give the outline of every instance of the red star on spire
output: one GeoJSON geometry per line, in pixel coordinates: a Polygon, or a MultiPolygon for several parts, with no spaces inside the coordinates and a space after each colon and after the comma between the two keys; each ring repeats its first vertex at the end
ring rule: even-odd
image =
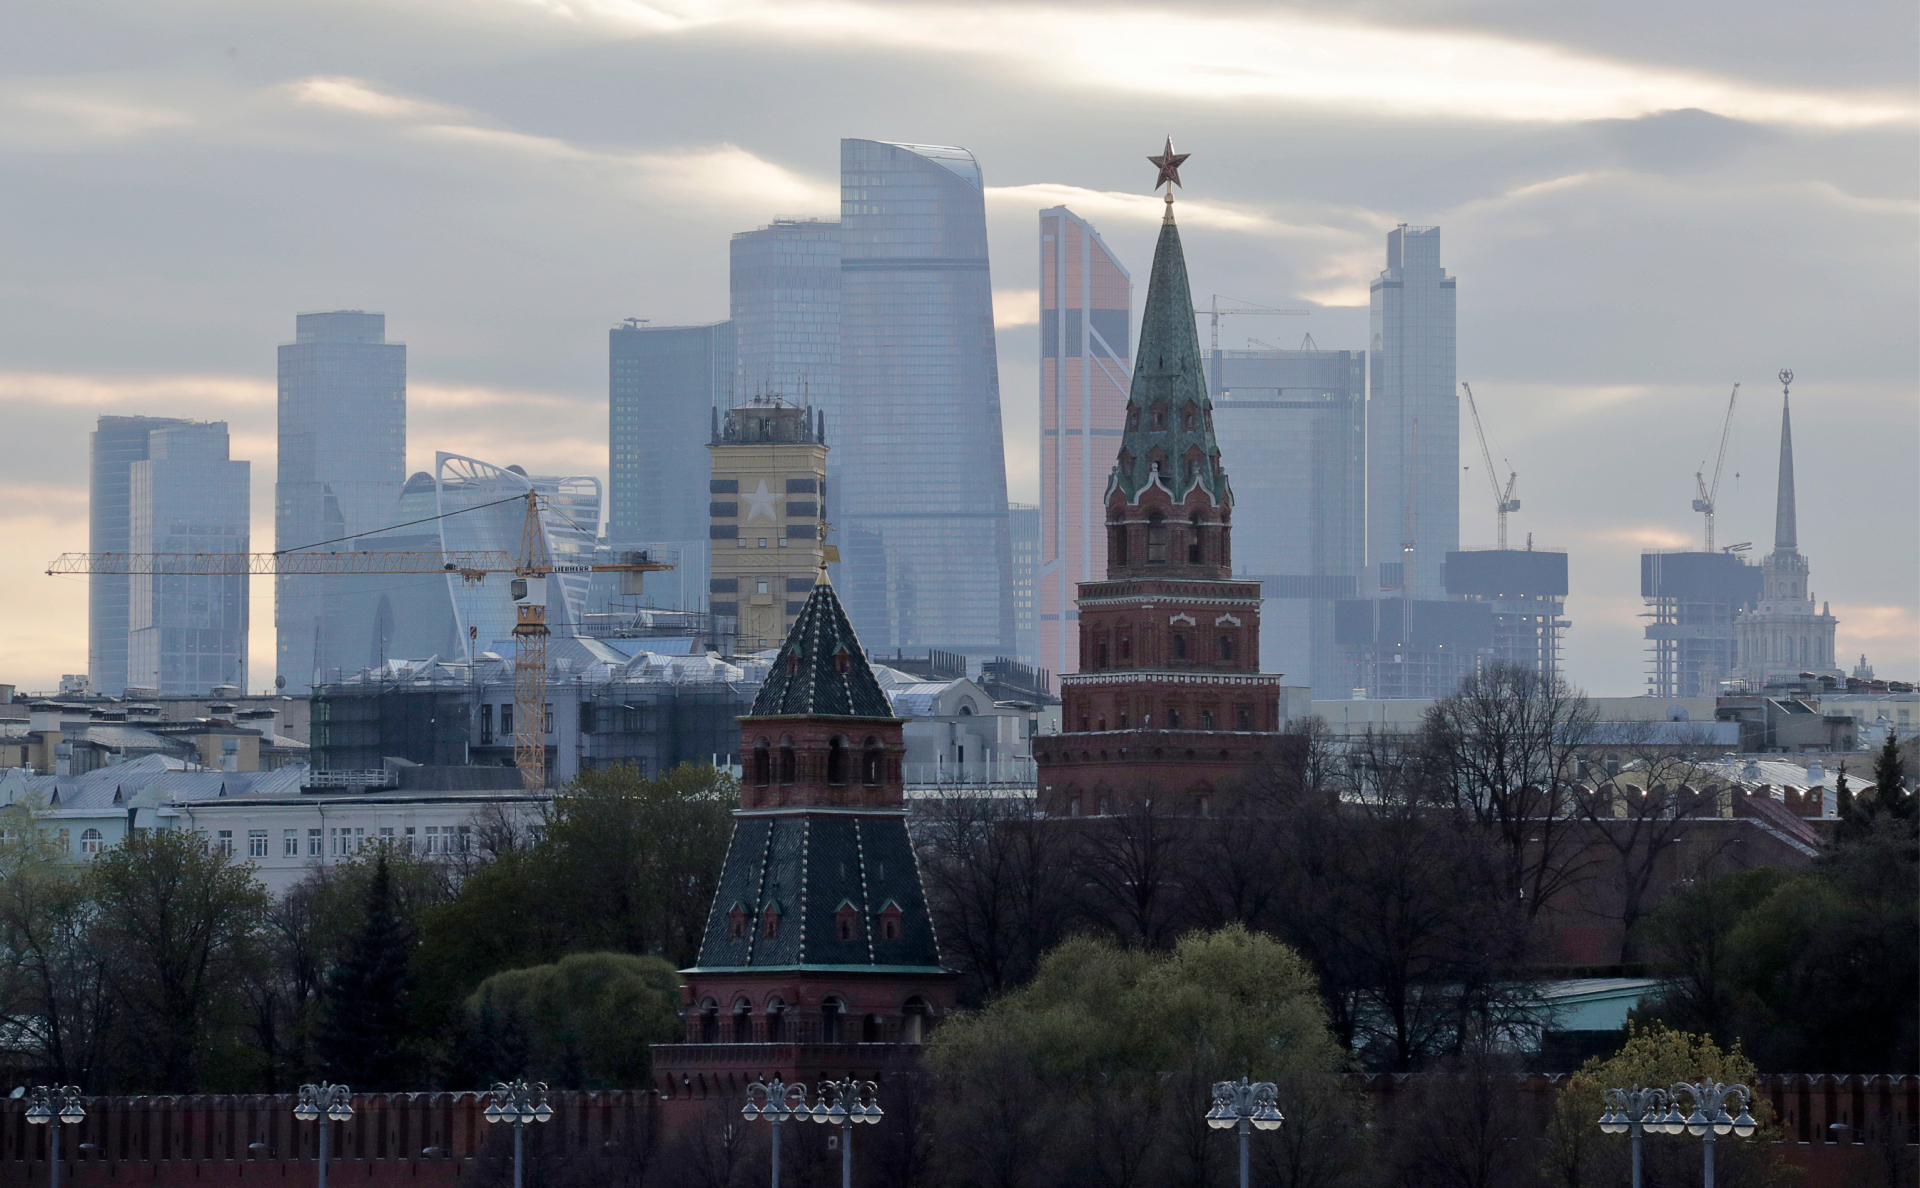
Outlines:
{"type": "Polygon", "coordinates": [[[1179,168],[1192,154],[1175,154],[1169,135],[1166,140],[1163,154],[1156,156],[1150,156],[1146,159],[1160,169],[1153,189],[1157,192],[1162,184],[1183,185],[1179,176],[1179,168]]]}

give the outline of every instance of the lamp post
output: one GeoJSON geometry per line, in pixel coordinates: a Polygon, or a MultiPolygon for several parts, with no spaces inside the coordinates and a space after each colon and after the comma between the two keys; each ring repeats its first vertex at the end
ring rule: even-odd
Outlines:
{"type": "Polygon", "coordinates": [[[851,1166],[852,1126],[857,1123],[878,1123],[884,1114],[877,1102],[877,1083],[847,1078],[840,1081],[821,1081],[817,1087],[819,1100],[808,1114],[815,1123],[841,1125],[842,1165],[842,1188],[851,1188],[851,1166]]]}
{"type": "Polygon", "coordinates": [[[521,1188],[523,1175],[523,1126],[528,1123],[545,1123],[552,1117],[552,1110],[546,1099],[548,1086],[544,1083],[530,1083],[521,1078],[511,1082],[496,1083],[489,1092],[489,1102],[482,1114],[489,1123],[512,1123],[514,1139],[513,1188],[521,1188]]]}
{"type": "Polygon", "coordinates": [[[32,1089],[26,1119],[31,1124],[50,1126],[50,1188],[58,1188],[60,1180],[60,1157],[59,1132],[61,1123],[76,1124],[84,1120],[86,1113],[81,1103],[79,1087],[70,1085],[37,1086],[32,1089]]]}
{"type": "Polygon", "coordinates": [[[326,1188],[329,1157],[329,1136],[332,1123],[350,1120],[354,1114],[351,1104],[351,1090],[346,1085],[323,1083],[301,1085],[298,1095],[298,1102],[293,1112],[298,1121],[320,1121],[318,1152],[318,1188],[326,1188]]]}
{"type": "Polygon", "coordinates": [[[804,1084],[786,1084],[776,1075],[771,1082],[761,1081],[749,1085],[746,1091],[747,1101],[742,1110],[742,1117],[749,1121],[760,1118],[772,1123],[772,1171],[771,1188],[780,1188],[780,1124],[789,1118],[800,1115],[811,1116],[806,1105],[806,1088],[804,1084]],[[760,1105],[755,1102],[756,1094],[760,1099],[760,1105]]]}
{"type": "Polygon", "coordinates": [[[1664,1133],[1664,1112],[1670,1103],[1666,1091],[1658,1088],[1641,1088],[1637,1083],[1630,1089],[1608,1089],[1604,1095],[1607,1106],[1598,1124],[1602,1132],[1612,1134],[1631,1133],[1632,1188],[1642,1188],[1642,1135],[1644,1130],[1651,1129],[1656,1133],[1664,1133]]]}
{"type": "Polygon", "coordinates": [[[1277,1088],[1272,1082],[1252,1083],[1245,1076],[1238,1082],[1226,1081],[1215,1083],[1212,1092],[1212,1106],[1206,1116],[1208,1126],[1217,1129],[1237,1128],[1239,1139],[1239,1181],[1241,1188],[1250,1188],[1249,1139],[1253,1128],[1270,1131],[1280,1127],[1285,1119],[1277,1104],[1277,1088]]]}
{"type": "Polygon", "coordinates": [[[1672,1105],[1660,1124],[1663,1133],[1678,1134],[1685,1131],[1704,1140],[1704,1187],[1714,1188],[1715,1178],[1714,1144],[1717,1137],[1732,1133],[1742,1138],[1750,1137],[1758,1127],[1747,1108],[1752,1096],[1749,1088],[1739,1084],[1727,1085],[1708,1080],[1697,1084],[1675,1083],[1668,1091],[1672,1105]],[[1683,1117],[1678,1109],[1678,1095],[1685,1093],[1693,1103],[1693,1114],[1683,1117]],[[1741,1109],[1738,1117],[1730,1116],[1725,1108],[1728,1098],[1737,1098],[1741,1109]]]}

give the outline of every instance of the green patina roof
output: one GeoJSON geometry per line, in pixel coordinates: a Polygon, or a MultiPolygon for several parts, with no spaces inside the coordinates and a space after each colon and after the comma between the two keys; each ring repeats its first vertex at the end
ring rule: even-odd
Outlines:
{"type": "Polygon", "coordinates": [[[815,585],[777,656],[750,712],[752,717],[805,715],[870,718],[893,718],[891,703],[875,678],[859,642],[830,583],[822,581],[815,585]]]}
{"type": "Polygon", "coordinates": [[[1202,487],[1217,506],[1231,504],[1231,494],[1215,440],[1189,282],[1179,233],[1170,210],[1155,249],[1130,389],[1128,422],[1107,494],[1120,490],[1133,503],[1153,480],[1153,453],[1157,449],[1166,460],[1159,479],[1176,501],[1183,500],[1195,485],[1202,487]],[[1191,402],[1200,413],[1193,429],[1182,428],[1181,409],[1191,402]],[[1155,429],[1150,412],[1157,403],[1166,409],[1166,426],[1155,429]],[[1201,457],[1190,465],[1186,455],[1197,448],[1201,457]]]}

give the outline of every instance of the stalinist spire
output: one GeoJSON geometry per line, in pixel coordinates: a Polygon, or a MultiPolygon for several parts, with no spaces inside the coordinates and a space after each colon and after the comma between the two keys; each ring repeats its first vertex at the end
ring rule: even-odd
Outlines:
{"type": "Polygon", "coordinates": [[[1783,370],[1778,374],[1783,387],[1783,400],[1776,519],[1775,552],[1784,553],[1797,552],[1797,527],[1789,397],[1790,385],[1794,377],[1791,370],[1783,370]]]}

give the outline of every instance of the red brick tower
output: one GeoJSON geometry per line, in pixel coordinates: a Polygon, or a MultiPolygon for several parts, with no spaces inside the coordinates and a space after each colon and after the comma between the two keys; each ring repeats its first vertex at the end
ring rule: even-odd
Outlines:
{"type": "MultiPolygon", "coordinates": [[[[1167,210],[1152,266],[1122,439],[1107,491],[1108,579],[1079,584],[1080,672],[1062,677],[1062,734],[1035,740],[1042,808],[1054,816],[1102,814],[1148,798],[1177,812],[1207,813],[1215,796],[1251,765],[1279,756],[1279,674],[1261,674],[1258,665],[1260,584],[1231,578],[1231,491],[1214,434],[1188,280],[1169,187],[1167,210]]],[[[1179,182],[1170,143],[1161,163],[1163,181],[1179,182]]]]}
{"type": "Polygon", "coordinates": [[[738,1109],[747,1083],[776,1074],[788,1081],[874,1077],[913,1058],[927,1027],[952,1008],[954,974],[942,967],[906,822],[902,781],[903,725],[881,689],[832,587],[822,574],[785,640],[749,716],[742,717],[742,800],[696,966],[683,971],[683,1043],[653,1047],[654,1085],[673,1124],[713,1108],[738,1109]]]}

